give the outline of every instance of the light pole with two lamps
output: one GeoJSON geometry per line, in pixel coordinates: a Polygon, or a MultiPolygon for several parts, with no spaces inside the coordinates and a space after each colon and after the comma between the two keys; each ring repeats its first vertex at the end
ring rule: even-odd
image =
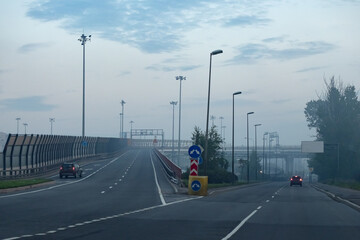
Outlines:
{"type": "Polygon", "coordinates": [[[182,81],[187,79],[185,78],[187,77],[181,76],[176,76],[175,79],[178,80],[179,80],[180,84],[179,101],[179,126],[178,143],[178,165],[180,161],[180,150],[181,142],[180,144],[181,132],[181,99],[182,93],[181,95],[182,89],[182,81]]]}
{"type": "Polygon", "coordinates": [[[209,74],[209,78],[208,93],[207,110],[206,124],[205,141],[205,177],[207,174],[207,170],[208,152],[208,134],[209,116],[210,96],[211,77],[211,70],[212,60],[212,56],[215,55],[223,53],[223,50],[215,50],[210,53],[210,59],[209,74]]]}

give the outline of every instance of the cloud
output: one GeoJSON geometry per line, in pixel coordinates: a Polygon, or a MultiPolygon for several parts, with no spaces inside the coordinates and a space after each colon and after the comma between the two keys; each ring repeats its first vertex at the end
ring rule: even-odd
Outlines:
{"type": "Polygon", "coordinates": [[[84,28],[87,34],[93,34],[94,40],[98,37],[127,44],[140,50],[147,53],[155,53],[174,52],[188,45],[183,34],[204,25],[213,25],[230,27],[235,26],[264,25],[272,20],[259,16],[265,12],[262,2],[249,2],[245,4],[241,1],[232,1],[231,4],[226,4],[221,0],[203,1],[183,0],[179,1],[157,0],[109,0],[95,1],[73,0],[69,1],[59,0],[38,0],[31,3],[27,12],[27,16],[40,21],[56,21],[60,22],[62,28],[72,33],[82,31],[84,28]],[[241,15],[233,9],[245,12],[252,12],[247,15],[241,15]]]}
{"type": "Polygon", "coordinates": [[[256,16],[250,15],[242,15],[234,18],[232,18],[225,22],[224,25],[225,27],[242,26],[263,25],[268,23],[272,20],[264,18],[260,18],[256,16]]]}
{"type": "Polygon", "coordinates": [[[26,44],[21,46],[18,50],[18,52],[25,54],[38,49],[48,47],[52,44],[49,43],[29,43],[31,44],[26,44]]]}
{"type": "Polygon", "coordinates": [[[320,67],[313,67],[301,69],[295,72],[300,73],[306,72],[313,71],[326,68],[326,66],[322,66],[320,67]]]}
{"type": "Polygon", "coordinates": [[[278,37],[274,37],[263,39],[262,41],[266,43],[277,42],[284,42],[284,41],[286,37],[285,36],[282,36],[278,37]]]}
{"type": "Polygon", "coordinates": [[[201,65],[187,65],[183,66],[175,67],[159,64],[154,64],[156,65],[152,65],[145,68],[146,70],[161,71],[167,72],[176,71],[190,71],[201,67],[201,65]]]}
{"type": "Polygon", "coordinates": [[[13,99],[5,99],[1,101],[1,105],[6,109],[12,111],[28,111],[42,112],[49,111],[53,110],[57,106],[43,103],[45,99],[45,97],[41,96],[32,96],[30,97],[21,98],[13,99]]]}
{"type": "Polygon", "coordinates": [[[237,49],[239,53],[232,59],[227,62],[230,64],[252,64],[257,62],[257,60],[264,59],[288,60],[302,58],[328,52],[334,49],[335,47],[334,45],[321,41],[312,41],[314,42],[293,43],[290,47],[281,49],[264,44],[256,44],[252,43],[241,46],[237,49]]]}
{"type": "Polygon", "coordinates": [[[41,0],[31,4],[27,14],[31,18],[43,21],[53,21],[62,20],[62,27],[72,32],[84,29],[96,38],[96,34],[103,38],[128,44],[148,53],[157,53],[174,51],[182,47],[181,36],[185,29],[193,28],[196,24],[188,25],[190,20],[185,21],[186,18],[180,18],[184,14],[182,10],[202,5],[203,3],[191,0],[173,1],[162,0],[154,1],[115,1],[111,0],[95,1],[71,0],[72,1],[54,0],[45,1],[41,0]]]}

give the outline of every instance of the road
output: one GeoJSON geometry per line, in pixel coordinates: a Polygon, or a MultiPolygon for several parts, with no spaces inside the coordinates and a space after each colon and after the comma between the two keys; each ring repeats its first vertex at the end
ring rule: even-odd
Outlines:
{"type": "Polygon", "coordinates": [[[83,178],[56,179],[55,184],[37,189],[0,195],[0,239],[218,239],[339,239],[360,239],[360,212],[332,199],[308,185],[290,187],[287,182],[268,183],[211,191],[208,197],[199,197],[176,193],[173,187],[166,178],[159,162],[149,149],[128,151],[119,157],[89,164],[84,166],[85,172],[83,178]]]}

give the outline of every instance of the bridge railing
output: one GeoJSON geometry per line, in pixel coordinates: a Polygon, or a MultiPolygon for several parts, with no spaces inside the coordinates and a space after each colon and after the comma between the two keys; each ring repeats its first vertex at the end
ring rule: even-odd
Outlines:
{"type": "Polygon", "coordinates": [[[57,168],[60,163],[68,161],[73,161],[77,159],[91,157],[106,153],[113,153],[120,150],[128,145],[127,139],[111,138],[89,137],[64,136],[52,135],[17,135],[9,134],[0,162],[0,178],[22,177],[44,172],[57,168]]]}
{"type": "Polygon", "coordinates": [[[170,160],[158,150],[155,148],[154,147],[154,151],[157,156],[160,160],[165,170],[169,176],[174,178],[178,180],[180,180],[181,179],[182,169],[170,160]]]}

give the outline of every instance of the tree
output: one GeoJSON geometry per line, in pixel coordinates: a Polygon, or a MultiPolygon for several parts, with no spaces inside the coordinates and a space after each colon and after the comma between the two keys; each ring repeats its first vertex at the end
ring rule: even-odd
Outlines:
{"type": "Polygon", "coordinates": [[[336,82],[333,76],[328,84],[325,79],[326,91],[323,97],[319,97],[319,99],[308,102],[305,109],[305,114],[308,124],[308,128],[316,128],[316,138],[320,141],[324,141],[326,151],[322,154],[317,154],[309,162],[310,167],[314,167],[314,171],[322,179],[334,178],[351,179],[356,178],[360,180],[360,127],[360,123],[359,119],[360,113],[360,106],[354,86],[348,86],[344,88],[342,82],[336,82]]]}
{"type": "MultiPolygon", "coordinates": [[[[212,126],[209,132],[208,137],[208,156],[207,169],[208,179],[209,183],[230,183],[232,180],[232,174],[226,171],[229,165],[228,161],[225,159],[224,154],[221,150],[222,139],[220,135],[216,130],[216,126],[212,126]]],[[[205,135],[200,128],[196,126],[193,133],[192,138],[193,144],[205,147],[205,135]]],[[[204,175],[205,171],[204,164],[199,166],[199,175],[204,175]]],[[[204,158],[204,151],[201,156],[204,158]]],[[[235,177],[236,181],[237,179],[236,175],[235,177]]]]}

